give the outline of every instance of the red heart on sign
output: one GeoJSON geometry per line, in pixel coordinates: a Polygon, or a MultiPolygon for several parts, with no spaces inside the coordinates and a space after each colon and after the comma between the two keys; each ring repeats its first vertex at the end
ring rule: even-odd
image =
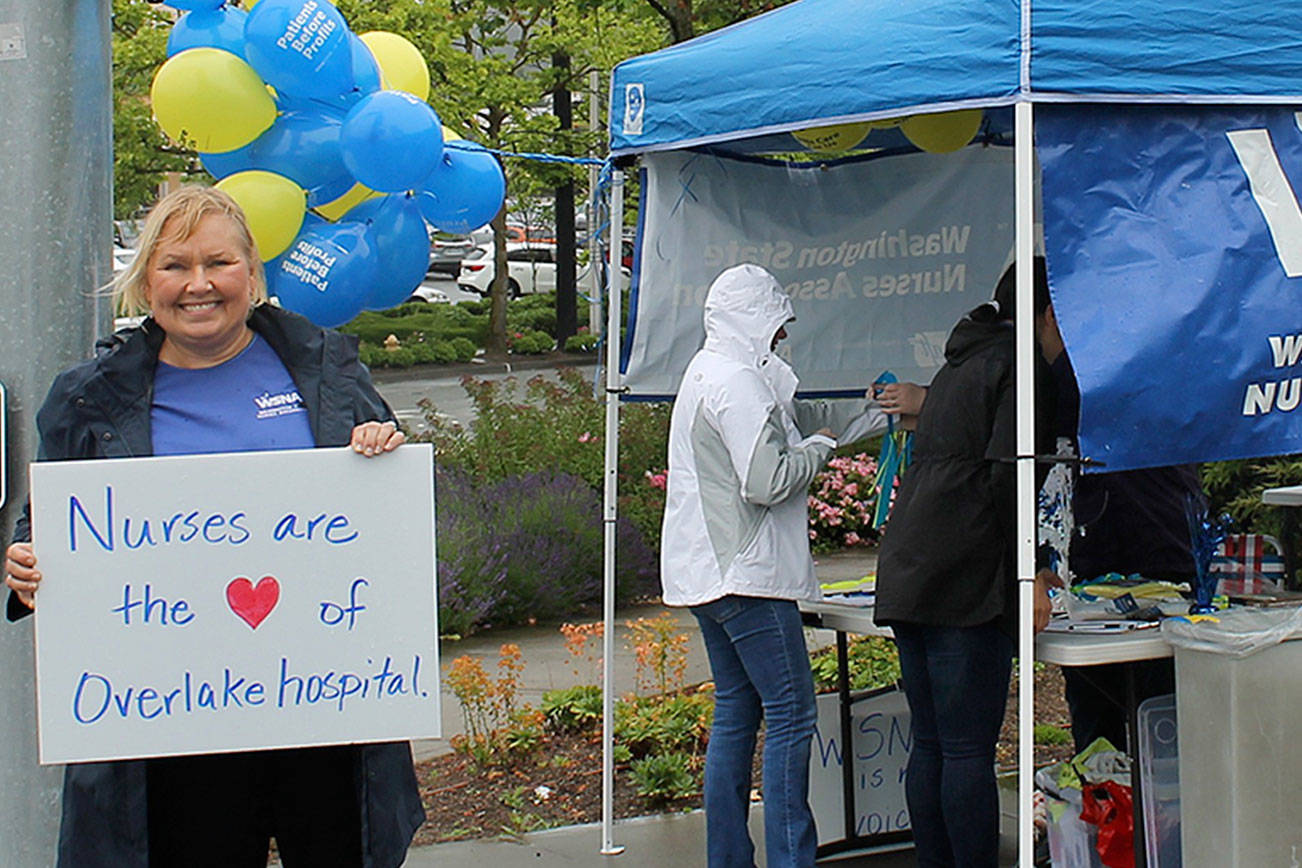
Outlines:
{"type": "Polygon", "coordinates": [[[278,582],[274,577],[265,576],[260,579],[255,587],[248,578],[239,577],[231,581],[226,588],[226,596],[230,609],[255,630],[278,603],[280,591],[278,582]]]}

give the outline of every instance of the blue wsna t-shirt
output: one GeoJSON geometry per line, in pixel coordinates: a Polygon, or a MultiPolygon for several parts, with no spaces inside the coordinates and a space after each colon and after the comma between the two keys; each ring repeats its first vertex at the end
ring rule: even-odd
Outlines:
{"type": "Polygon", "coordinates": [[[250,344],[234,358],[214,367],[198,369],[179,368],[160,361],[156,368],[151,412],[152,442],[155,456],[304,448],[314,447],[308,412],[287,369],[272,349],[256,334],[250,344]]]}

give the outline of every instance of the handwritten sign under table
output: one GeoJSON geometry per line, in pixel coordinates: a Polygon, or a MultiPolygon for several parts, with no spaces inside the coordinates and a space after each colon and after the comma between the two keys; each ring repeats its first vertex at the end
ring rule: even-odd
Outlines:
{"type": "Polygon", "coordinates": [[[33,543],[44,578],[38,598],[36,641],[40,762],[55,763],[432,737],[440,735],[434,543],[433,456],[428,444],[410,444],[371,460],[344,448],[32,464],[33,543]]]}
{"type": "MultiPolygon", "coordinates": [[[[1042,632],[1036,636],[1035,660],[1070,666],[1086,666],[1169,657],[1173,656],[1173,649],[1157,629],[1119,631],[1112,633],[1073,632],[1042,632]]],[[[849,596],[843,600],[828,598],[818,601],[801,601],[799,605],[807,624],[837,631],[838,666],[842,743],[852,743],[851,697],[845,633],[890,637],[890,630],[873,623],[874,610],[870,601],[849,596]]],[[[908,833],[888,831],[884,834],[864,834],[857,804],[855,778],[851,764],[843,768],[842,817],[843,839],[820,844],[819,857],[854,850],[876,851],[894,849],[909,839],[908,833]]],[[[1126,710],[1132,741],[1135,736],[1135,709],[1134,686],[1128,675],[1126,710]]],[[[1143,852],[1142,827],[1136,838],[1136,852],[1143,852]]],[[[1138,774],[1132,782],[1138,794],[1138,774]]],[[[821,821],[835,821],[832,817],[822,816],[821,821]]],[[[1134,805],[1139,809],[1140,802],[1137,798],[1134,805]]]]}

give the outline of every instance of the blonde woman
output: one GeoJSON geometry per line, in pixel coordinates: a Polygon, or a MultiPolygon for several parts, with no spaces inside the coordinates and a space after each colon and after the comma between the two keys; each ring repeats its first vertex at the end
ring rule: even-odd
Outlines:
{"type": "MultiPolygon", "coordinates": [[[[99,342],[96,357],[59,374],[37,416],[41,460],[114,458],[350,445],[365,456],[383,455],[404,442],[392,415],[357,358],[356,342],[268,304],[262,266],[242,211],[226,194],[211,188],[184,187],[163,197],[146,220],[135,262],[114,281],[119,310],[126,315],[149,314],[142,324],[99,342]],[[286,395],[285,412],[259,415],[254,396],[286,395]]],[[[69,765],[66,769],[58,860],[61,866],[124,868],[131,866],[265,866],[272,836],[286,866],[391,868],[403,862],[410,838],[424,818],[407,743],[391,743],[248,752],[69,765]]],[[[36,608],[42,578],[26,515],[19,521],[5,561],[9,620],[17,620],[36,608]]]]}

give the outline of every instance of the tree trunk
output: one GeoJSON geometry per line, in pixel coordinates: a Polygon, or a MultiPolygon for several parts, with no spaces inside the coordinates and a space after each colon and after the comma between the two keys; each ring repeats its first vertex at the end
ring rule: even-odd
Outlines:
{"type": "Polygon", "coordinates": [[[493,233],[494,276],[490,292],[489,331],[486,349],[491,353],[503,354],[507,351],[506,336],[506,316],[509,297],[508,286],[509,271],[506,256],[506,203],[490,223],[493,233]]]}
{"type": "MultiPolygon", "coordinates": [[[[574,198],[574,183],[571,177],[567,182],[555,189],[554,198],[556,241],[556,312],[557,316],[556,335],[558,349],[563,349],[567,338],[577,333],[577,308],[574,198]]],[[[568,132],[573,128],[571,94],[568,88],[562,83],[553,91],[553,109],[561,131],[568,132]]],[[[563,82],[569,77],[570,57],[563,53],[553,54],[553,66],[558,70],[558,79],[563,82]]]]}
{"type": "Polygon", "coordinates": [[[668,23],[673,43],[677,44],[691,39],[695,36],[693,18],[692,0],[648,0],[649,5],[668,23]]]}

